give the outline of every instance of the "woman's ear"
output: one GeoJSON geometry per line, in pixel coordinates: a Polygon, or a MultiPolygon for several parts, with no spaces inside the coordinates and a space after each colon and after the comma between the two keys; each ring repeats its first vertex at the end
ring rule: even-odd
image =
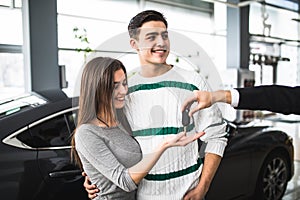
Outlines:
{"type": "Polygon", "coordinates": [[[138,51],[138,43],[136,39],[132,38],[130,38],[130,46],[134,49],[138,51]]]}

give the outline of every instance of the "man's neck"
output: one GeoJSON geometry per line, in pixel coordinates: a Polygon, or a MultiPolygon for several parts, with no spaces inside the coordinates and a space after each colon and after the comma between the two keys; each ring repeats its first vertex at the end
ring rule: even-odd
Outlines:
{"type": "Polygon", "coordinates": [[[154,64],[150,65],[142,65],[141,68],[140,75],[147,78],[159,76],[169,71],[172,67],[171,65],[165,64],[154,64]]]}

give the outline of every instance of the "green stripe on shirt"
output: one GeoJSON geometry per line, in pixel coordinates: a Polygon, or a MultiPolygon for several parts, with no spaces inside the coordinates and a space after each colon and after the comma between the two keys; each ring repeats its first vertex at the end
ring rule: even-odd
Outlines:
{"type": "MultiPolygon", "coordinates": [[[[183,131],[183,127],[162,127],[158,128],[153,128],[145,129],[134,131],[132,133],[134,137],[139,136],[146,136],[161,135],[176,134],[183,131]]],[[[194,127],[194,123],[191,124],[187,126],[187,131],[191,131],[195,126],[194,127]]]]}
{"type": "Polygon", "coordinates": [[[146,180],[151,181],[162,181],[171,179],[175,178],[189,174],[198,170],[202,163],[203,163],[201,158],[198,158],[197,162],[196,164],[184,169],[178,171],[165,174],[149,174],[144,177],[146,180]]]}
{"type": "Polygon", "coordinates": [[[197,89],[199,88],[192,84],[180,82],[174,81],[163,81],[161,82],[149,84],[140,84],[129,87],[128,92],[128,94],[138,91],[143,90],[149,90],[161,88],[168,87],[172,87],[184,89],[192,91],[195,90],[199,90],[197,89]]]}

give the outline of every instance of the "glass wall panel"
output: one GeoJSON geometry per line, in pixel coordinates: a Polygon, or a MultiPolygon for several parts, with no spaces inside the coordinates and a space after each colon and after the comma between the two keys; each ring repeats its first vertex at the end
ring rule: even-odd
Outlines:
{"type": "MultiPolygon", "coordinates": [[[[298,77],[300,69],[299,60],[299,44],[300,34],[299,23],[294,19],[299,19],[299,14],[295,11],[287,10],[269,5],[265,5],[258,3],[252,3],[250,9],[249,26],[250,34],[256,35],[256,39],[251,45],[256,47],[251,49],[251,52],[256,52],[264,57],[269,56],[275,56],[279,60],[277,63],[276,78],[271,78],[273,73],[270,66],[266,66],[263,64],[260,66],[256,66],[250,65],[250,69],[255,70],[257,79],[256,85],[263,84],[273,84],[273,83],[292,86],[299,84],[299,77],[298,77]],[[273,79],[277,81],[275,83],[273,79]]],[[[278,3],[276,4],[281,3],[281,7],[288,6],[287,1],[269,1],[269,3],[278,3]]]]}
{"type": "Polygon", "coordinates": [[[263,6],[263,4],[257,3],[252,3],[250,9],[249,24],[249,30],[251,34],[263,34],[263,21],[265,17],[265,22],[266,24],[270,24],[271,28],[270,29],[270,34],[266,34],[274,37],[280,37],[280,38],[296,40],[298,37],[298,23],[291,19],[298,19],[298,15],[296,12],[280,9],[266,5],[264,11],[263,6]]]}
{"type": "Polygon", "coordinates": [[[294,86],[299,85],[298,68],[299,63],[298,58],[298,46],[284,45],[285,44],[281,45],[281,53],[283,58],[288,58],[288,61],[279,61],[278,64],[277,75],[277,79],[278,83],[285,85],[294,86]]]}
{"type": "Polygon", "coordinates": [[[19,53],[0,53],[0,100],[5,99],[19,95],[25,92],[24,83],[24,75],[23,58],[23,54],[19,53]]]}

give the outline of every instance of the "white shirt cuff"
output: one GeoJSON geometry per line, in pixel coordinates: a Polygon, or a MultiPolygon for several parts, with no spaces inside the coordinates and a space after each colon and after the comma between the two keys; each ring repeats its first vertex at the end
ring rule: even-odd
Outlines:
{"type": "Polygon", "coordinates": [[[232,89],[230,90],[231,96],[231,106],[233,107],[237,107],[239,102],[239,97],[240,97],[239,93],[236,89],[232,89]]]}

